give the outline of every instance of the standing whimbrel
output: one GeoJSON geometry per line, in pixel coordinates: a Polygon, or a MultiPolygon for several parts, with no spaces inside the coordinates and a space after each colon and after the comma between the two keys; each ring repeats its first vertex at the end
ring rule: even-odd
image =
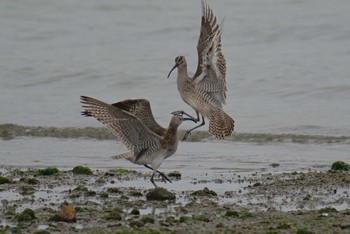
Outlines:
{"type": "MultiPolygon", "coordinates": [[[[171,182],[165,175],[165,174],[157,170],[160,166],[164,159],[172,155],[176,152],[178,144],[177,133],[178,126],[185,120],[194,120],[190,118],[183,118],[181,113],[173,116],[168,127],[163,136],[158,135],[148,127],[138,118],[134,115],[117,107],[87,96],[81,96],[81,102],[85,110],[81,113],[86,116],[92,116],[111,130],[113,134],[117,136],[126,146],[130,152],[114,156],[114,158],[124,158],[136,164],[142,165],[153,170],[151,181],[154,186],[157,187],[154,181],[154,176],[158,171],[164,182],[168,181],[171,182]]],[[[150,108],[148,112],[152,113],[150,108]]]]}
{"type": "MultiPolygon", "coordinates": [[[[209,6],[202,0],[202,14],[200,34],[197,46],[198,58],[198,64],[196,72],[192,78],[187,75],[187,64],[184,56],[179,56],[175,58],[175,65],[168,74],[168,79],[173,69],[178,68],[177,84],[179,92],[183,100],[195,110],[197,115],[196,121],[200,121],[199,112],[202,117],[202,122],[197,126],[187,131],[183,138],[184,141],[193,130],[205,124],[204,117],[209,118],[209,132],[217,138],[223,139],[231,135],[234,129],[234,120],[222,110],[226,99],[226,82],[225,78],[226,72],[226,62],[221,50],[221,44],[222,24],[218,25],[217,20],[209,6]]],[[[186,113],[182,111],[172,112],[175,113],[186,113]]]]}

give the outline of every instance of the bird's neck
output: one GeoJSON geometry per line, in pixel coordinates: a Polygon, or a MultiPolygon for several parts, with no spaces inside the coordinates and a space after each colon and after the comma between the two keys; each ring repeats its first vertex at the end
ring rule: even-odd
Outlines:
{"type": "Polygon", "coordinates": [[[178,68],[177,85],[179,91],[182,96],[184,90],[188,89],[189,85],[188,86],[188,82],[190,82],[190,78],[188,77],[187,70],[187,66],[182,66],[178,68]]]}
{"type": "Polygon", "coordinates": [[[167,129],[163,138],[163,140],[166,146],[169,146],[170,148],[174,148],[174,146],[176,151],[178,141],[177,134],[177,132],[178,126],[171,123],[167,129]]]}
{"type": "Polygon", "coordinates": [[[181,79],[186,79],[188,78],[187,67],[186,65],[182,66],[179,66],[178,69],[178,80],[181,79]]]}

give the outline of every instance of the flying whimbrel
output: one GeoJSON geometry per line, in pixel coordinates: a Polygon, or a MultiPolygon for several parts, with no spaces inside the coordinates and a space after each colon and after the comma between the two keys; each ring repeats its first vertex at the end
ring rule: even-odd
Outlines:
{"type": "MultiPolygon", "coordinates": [[[[177,129],[182,122],[188,120],[194,120],[191,118],[183,118],[182,113],[175,113],[172,118],[168,127],[165,131],[164,135],[159,135],[153,131],[147,126],[136,116],[118,107],[119,104],[114,106],[90,97],[85,96],[81,96],[82,107],[86,109],[81,113],[86,116],[93,116],[100,122],[110,129],[113,134],[124,143],[130,152],[114,156],[114,158],[123,158],[128,160],[135,164],[143,165],[153,171],[151,178],[152,183],[156,188],[157,186],[154,181],[154,177],[157,171],[162,178],[163,182],[170,181],[165,174],[157,170],[165,159],[176,152],[178,144],[177,133],[177,129]]],[[[147,112],[152,113],[150,109],[147,112]]]]}
{"type": "MultiPolygon", "coordinates": [[[[227,90],[225,77],[226,75],[226,62],[221,50],[221,44],[222,24],[218,25],[216,17],[208,5],[202,0],[202,13],[200,34],[197,46],[198,58],[198,64],[196,72],[193,77],[189,77],[187,73],[187,64],[184,56],[179,56],[175,58],[175,65],[168,74],[168,79],[173,69],[178,68],[177,82],[178,90],[183,100],[195,110],[197,115],[196,121],[200,121],[200,113],[203,121],[197,126],[187,131],[183,138],[184,141],[193,130],[206,124],[204,118],[206,116],[209,120],[209,132],[217,138],[223,139],[231,135],[234,129],[234,120],[227,114],[223,111],[223,106],[226,102],[226,92],[227,90]]],[[[173,114],[186,113],[183,111],[177,111],[173,114]]]]}

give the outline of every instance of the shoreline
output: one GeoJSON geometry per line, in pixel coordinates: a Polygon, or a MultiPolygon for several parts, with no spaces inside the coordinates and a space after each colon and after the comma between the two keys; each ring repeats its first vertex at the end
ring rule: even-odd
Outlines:
{"type": "MultiPolygon", "coordinates": [[[[51,175],[38,175],[38,169],[26,169],[2,167],[0,175],[9,179],[9,183],[0,183],[0,191],[2,207],[0,211],[0,232],[9,233],[17,231],[35,233],[53,233],[62,232],[94,233],[98,230],[102,233],[200,233],[205,231],[215,233],[235,232],[240,233],[295,233],[300,230],[306,233],[346,233],[350,231],[350,172],[318,171],[283,173],[254,173],[249,175],[237,174],[216,176],[210,179],[192,178],[182,178],[178,172],[171,176],[173,183],[167,184],[164,190],[176,196],[175,200],[154,201],[148,200],[148,194],[154,190],[150,185],[148,173],[125,169],[103,170],[93,170],[91,175],[74,174],[72,170],[59,171],[51,175]],[[68,222],[51,218],[60,213],[61,205],[66,201],[75,208],[76,222],[68,222]],[[19,219],[20,215],[26,208],[33,210],[36,218],[23,221],[19,219]],[[190,183],[194,189],[181,189],[185,183],[190,183]],[[222,187],[226,189],[214,189],[222,187]]],[[[156,185],[163,187],[163,183],[158,180],[156,185]]]]}

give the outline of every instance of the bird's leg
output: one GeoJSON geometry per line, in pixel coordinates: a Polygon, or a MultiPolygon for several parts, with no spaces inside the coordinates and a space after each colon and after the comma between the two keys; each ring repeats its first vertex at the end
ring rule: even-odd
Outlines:
{"type": "MultiPolygon", "coordinates": [[[[191,133],[191,131],[192,131],[204,125],[205,125],[205,123],[204,116],[202,116],[202,120],[201,124],[200,124],[197,126],[191,129],[187,130],[183,138],[182,137],[182,141],[186,140],[187,138],[191,133]]],[[[197,113],[198,115],[198,112],[197,113]]]]}
{"type": "MultiPolygon", "coordinates": [[[[158,172],[159,174],[162,178],[162,179],[165,184],[167,180],[169,182],[172,183],[172,182],[164,173],[157,170],[156,169],[157,174],[158,172]]],[[[152,170],[155,170],[153,168],[146,164],[144,165],[147,169],[148,168],[152,170]]]]}
{"type": "Polygon", "coordinates": [[[150,180],[155,187],[156,188],[158,188],[154,181],[154,179],[155,171],[153,171],[152,175],[150,180]]]}

